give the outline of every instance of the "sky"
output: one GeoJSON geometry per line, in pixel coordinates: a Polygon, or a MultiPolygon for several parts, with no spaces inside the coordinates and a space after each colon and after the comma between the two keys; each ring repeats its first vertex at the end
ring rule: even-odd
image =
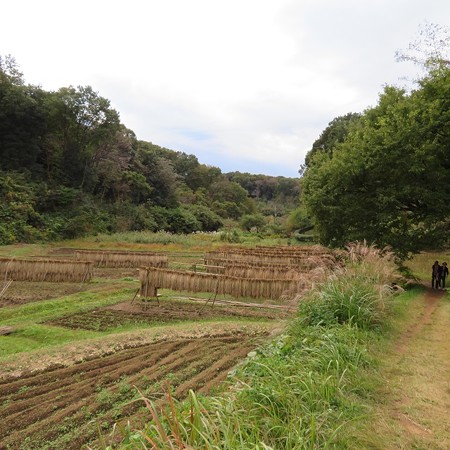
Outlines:
{"type": "Polygon", "coordinates": [[[135,132],[137,138],[174,150],[196,155],[200,163],[218,167],[224,172],[236,171],[298,178],[298,171],[313,143],[334,118],[352,112],[361,112],[376,104],[385,84],[403,86],[414,78],[418,70],[410,63],[396,61],[395,54],[417,39],[420,27],[427,23],[450,26],[450,2],[443,0],[109,0],[5,0],[1,6],[0,55],[13,55],[24,75],[25,82],[51,91],[70,86],[90,86],[119,112],[122,124],[135,132]]]}

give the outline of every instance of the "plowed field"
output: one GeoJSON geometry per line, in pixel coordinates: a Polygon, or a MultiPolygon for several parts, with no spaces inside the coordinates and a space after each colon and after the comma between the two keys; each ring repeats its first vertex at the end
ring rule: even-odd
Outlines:
{"type": "MultiPolygon", "coordinates": [[[[0,308],[4,307],[17,306],[29,303],[68,295],[87,290],[90,286],[88,284],[74,283],[66,283],[62,282],[58,283],[44,282],[13,282],[0,299],[0,308]]],[[[4,283],[0,283],[0,291],[4,284],[4,283]]]]}
{"type": "Polygon", "coordinates": [[[238,335],[192,339],[178,339],[168,342],[153,343],[119,351],[113,354],[67,367],[44,371],[14,379],[0,381],[0,449],[79,449],[98,438],[98,429],[105,430],[110,429],[113,423],[130,417],[132,421],[142,420],[143,404],[137,392],[135,386],[148,398],[154,400],[161,397],[164,383],[169,380],[175,396],[181,399],[191,388],[198,392],[206,392],[226,378],[228,371],[258,344],[257,338],[242,334],[238,335]]]}
{"type": "Polygon", "coordinates": [[[183,301],[170,301],[164,300],[159,303],[155,300],[143,302],[124,302],[113,306],[102,308],[92,311],[62,317],[47,323],[54,325],[77,329],[103,331],[121,326],[133,325],[158,324],[188,321],[207,320],[225,318],[239,318],[272,320],[286,317],[287,311],[262,308],[255,308],[231,306],[208,305],[183,301]]]}

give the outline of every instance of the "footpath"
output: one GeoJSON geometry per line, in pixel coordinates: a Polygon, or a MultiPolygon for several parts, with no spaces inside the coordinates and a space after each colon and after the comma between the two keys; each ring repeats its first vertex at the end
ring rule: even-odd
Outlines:
{"type": "Polygon", "coordinates": [[[450,449],[450,297],[446,291],[434,290],[430,288],[412,305],[408,312],[408,324],[395,345],[383,360],[382,369],[386,383],[383,389],[384,402],[377,410],[377,423],[373,425],[384,438],[389,435],[390,445],[387,449],[450,449]]]}

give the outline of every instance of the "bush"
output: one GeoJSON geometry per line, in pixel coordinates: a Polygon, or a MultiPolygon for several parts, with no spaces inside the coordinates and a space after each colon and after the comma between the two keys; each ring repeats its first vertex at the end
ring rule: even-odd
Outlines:
{"type": "Polygon", "coordinates": [[[241,228],[245,231],[250,231],[254,229],[258,232],[265,225],[265,221],[264,217],[260,214],[248,214],[241,217],[240,224],[241,228]]]}
{"type": "Polygon", "coordinates": [[[201,224],[201,231],[217,231],[218,229],[223,227],[223,222],[221,217],[207,207],[202,205],[196,205],[189,207],[189,210],[201,224]]]}
{"type": "Polygon", "coordinates": [[[93,206],[88,206],[86,205],[74,210],[72,216],[67,221],[62,231],[62,237],[70,239],[91,235],[103,232],[110,232],[113,230],[111,217],[106,213],[98,210],[93,206]]]}
{"type": "Polygon", "coordinates": [[[122,203],[116,203],[111,210],[111,215],[116,219],[112,221],[115,225],[110,231],[116,232],[133,231],[142,231],[146,230],[155,231],[159,230],[159,225],[154,218],[153,213],[151,208],[143,204],[137,206],[129,202],[124,202],[122,203]]]}
{"type": "Polygon", "coordinates": [[[235,243],[241,243],[242,241],[241,237],[237,230],[234,229],[232,230],[225,231],[220,234],[220,239],[222,242],[235,243]]]}
{"type": "Polygon", "coordinates": [[[193,214],[189,210],[182,208],[177,208],[172,210],[168,210],[168,225],[166,231],[174,233],[179,233],[186,234],[201,230],[201,224],[193,214]]]}
{"type": "Polygon", "coordinates": [[[384,314],[384,307],[379,303],[376,289],[366,281],[356,278],[349,279],[344,277],[342,278],[334,279],[324,283],[320,290],[314,292],[309,299],[307,299],[300,304],[299,311],[304,322],[308,325],[320,325],[329,326],[335,324],[342,324],[347,323],[351,325],[356,325],[364,329],[369,329],[381,323],[381,320],[384,314]]]}
{"type": "Polygon", "coordinates": [[[14,233],[10,226],[9,226],[5,224],[0,224],[0,245],[8,245],[13,243],[16,242],[16,238],[14,233]]]}

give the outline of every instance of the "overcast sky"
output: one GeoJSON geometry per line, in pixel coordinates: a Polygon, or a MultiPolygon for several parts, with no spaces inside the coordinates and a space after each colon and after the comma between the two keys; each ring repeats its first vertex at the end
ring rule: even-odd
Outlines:
{"type": "Polygon", "coordinates": [[[417,70],[409,64],[395,61],[395,50],[406,49],[417,37],[420,25],[429,22],[445,26],[450,25],[450,2],[445,0],[119,0],[6,0],[1,5],[0,54],[14,56],[28,83],[42,86],[45,90],[56,90],[61,87],[90,85],[119,112],[122,123],[135,132],[138,138],[171,149],[196,155],[201,163],[220,167],[223,172],[236,171],[295,177],[307,151],[332,119],[350,112],[358,112],[375,105],[385,84],[403,85],[417,70]]]}

